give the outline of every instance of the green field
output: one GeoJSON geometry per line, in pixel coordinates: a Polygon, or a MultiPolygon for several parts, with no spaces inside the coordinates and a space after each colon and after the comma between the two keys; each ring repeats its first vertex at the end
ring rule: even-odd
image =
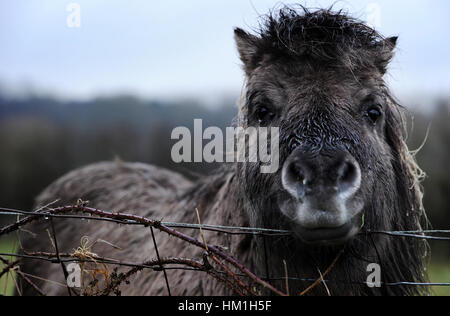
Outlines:
{"type": "MultiPolygon", "coordinates": [[[[12,295],[14,292],[15,284],[14,277],[15,279],[15,274],[13,273],[9,273],[0,278],[0,295],[7,295],[5,296],[12,295]]],[[[0,239],[0,253],[14,253],[17,246],[15,243],[10,240],[2,239],[0,239]]],[[[5,266],[1,263],[0,262],[0,272],[3,268],[5,266]]],[[[15,260],[7,257],[4,259],[11,260],[15,260]]]]}
{"type": "MultiPolygon", "coordinates": [[[[432,263],[429,269],[429,273],[430,281],[433,283],[450,283],[450,266],[447,262],[447,264],[441,263],[432,263]]],[[[450,296],[450,287],[434,287],[433,290],[434,294],[440,296],[450,296]]]]}
{"type": "MultiPolygon", "coordinates": [[[[429,271],[430,281],[433,283],[450,283],[450,264],[445,264],[441,262],[435,262],[430,265],[429,271]]],[[[10,295],[13,293],[15,285],[14,280],[14,274],[10,274],[7,276],[5,276],[0,279],[0,295],[10,295]]],[[[11,240],[0,239],[0,253],[11,253],[15,247],[17,248],[11,240]]],[[[443,296],[450,296],[450,287],[436,287],[432,289],[434,295],[443,296]]],[[[3,267],[0,263],[0,272],[3,267]]]]}

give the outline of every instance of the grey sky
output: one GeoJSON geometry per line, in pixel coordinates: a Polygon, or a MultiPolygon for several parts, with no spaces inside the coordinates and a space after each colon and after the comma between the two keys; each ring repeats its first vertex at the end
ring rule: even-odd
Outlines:
{"type": "MultiPolygon", "coordinates": [[[[146,97],[216,96],[226,93],[238,93],[242,85],[242,75],[233,39],[233,27],[239,26],[247,28],[256,26],[258,13],[263,14],[281,2],[272,0],[167,0],[163,1],[143,0],[84,0],[72,1],[50,0],[0,0],[0,84],[16,91],[24,90],[28,85],[67,98],[84,98],[99,95],[123,93],[134,93],[146,97]],[[71,1],[81,5],[81,28],[67,28],[66,21],[68,14],[66,7],[71,1]]],[[[398,95],[425,95],[448,94],[450,86],[449,72],[450,68],[450,21],[448,17],[450,2],[446,0],[427,0],[391,1],[383,0],[375,2],[381,7],[380,31],[386,35],[400,35],[399,52],[392,66],[392,74],[389,79],[398,95]]],[[[375,1],[338,1],[335,8],[345,8],[358,17],[365,19],[368,4],[375,1]]],[[[308,6],[319,7],[328,6],[336,1],[302,1],[308,6]]]]}

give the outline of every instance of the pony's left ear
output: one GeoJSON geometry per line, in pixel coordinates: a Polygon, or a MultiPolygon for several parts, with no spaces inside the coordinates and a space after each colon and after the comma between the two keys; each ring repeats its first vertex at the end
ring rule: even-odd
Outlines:
{"type": "Polygon", "coordinates": [[[398,37],[394,37],[386,38],[386,39],[377,45],[378,52],[376,62],[375,60],[376,65],[382,74],[384,75],[387,71],[388,66],[394,55],[394,51],[396,47],[398,41],[398,37]]]}
{"type": "Polygon", "coordinates": [[[257,67],[258,63],[258,46],[259,38],[251,34],[250,34],[239,28],[235,28],[234,35],[241,61],[242,61],[244,65],[244,69],[247,75],[248,75],[257,67]]]}

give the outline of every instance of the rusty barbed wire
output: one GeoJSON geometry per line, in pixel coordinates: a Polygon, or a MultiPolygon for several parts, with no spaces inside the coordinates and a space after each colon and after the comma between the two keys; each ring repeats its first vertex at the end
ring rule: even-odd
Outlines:
{"type": "MultiPolygon", "coordinates": [[[[272,236],[276,237],[292,235],[292,232],[287,230],[282,230],[262,228],[241,227],[235,226],[228,226],[205,224],[200,225],[198,224],[185,223],[167,222],[162,221],[160,224],[167,227],[174,228],[178,228],[214,231],[232,235],[236,234],[249,235],[258,235],[271,237],[272,236]]],[[[59,218],[94,220],[103,221],[107,221],[119,224],[144,226],[147,224],[132,220],[121,220],[106,218],[87,216],[65,215],[52,214],[47,212],[30,212],[5,208],[0,208],[0,215],[22,215],[59,218]]],[[[404,237],[433,240],[450,241],[450,237],[429,236],[425,234],[450,234],[450,230],[424,230],[420,231],[370,231],[360,233],[362,234],[381,234],[400,237],[404,237]]]]}
{"type": "MultiPolygon", "coordinates": [[[[232,235],[246,234],[251,235],[280,236],[292,235],[292,232],[285,230],[280,230],[261,228],[239,227],[204,224],[201,225],[197,224],[184,223],[166,222],[160,222],[161,225],[172,228],[176,228],[195,229],[199,230],[201,229],[211,231],[226,233],[232,235]]],[[[78,219],[91,220],[106,221],[126,225],[133,225],[144,226],[147,224],[132,220],[121,220],[106,218],[87,216],[68,215],[54,214],[46,212],[33,212],[4,208],[0,208],[0,215],[22,215],[55,218],[78,219]]]]}
{"type": "MultiPolygon", "coordinates": [[[[42,218],[48,219],[65,217],[66,218],[75,218],[72,215],[66,215],[66,213],[78,213],[87,214],[91,216],[77,216],[76,218],[83,218],[91,220],[112,220],[120,223],[127,224],[130,222],[135,225],[139,224],[145,227],[151,227],[166,233],[183,241],[207,251],[216,262],[220,262],[221,267],[225,267],[224,262],[248,277],[253,282],[269,290],[273,293],[280,296],[285,296],[286,294],[260,278],[253,273],[246,267],[237,260],[218,247],[210,245],[206,245],[196,239],[184,234],[164,225],[159,221],[152,220],[139,216],[129,214],[108,212],[88,207],[82,203],[72,206],[66,206],[48,209],[46,211],[30,212],[2,208],[0,211],[5,212],[22,214],[27,216],[10,225],[0,229],[0,236],[16,231],[25,225],[42,218]]],[[[234,282],[238,283],[237,288],[242,287],[242,282],[228,266],[226,266],[234,282]]],[[[62,259],[57,259],[57,263],[61,263],[62,259]]]]}
{"type": "MultiPolygon", "coordinates": [[[[269,278],[267,274],[264,278],[259,278],[234,258],[218,247],[208,245],[205,240],[200,241],[173,229],[186,229],[205,230],[234,235],[252,235],[266,237],[290,236],[292,232],[285,230],[200,224],[165,222],[152,220],[139,216],[129,214],[109,212],[87,207],[83,202],[76,205],[51,208],[47,206],[33,212],[0,207],[0,215],[12,215],[17,216],[17,221],[0,229],[0,237],[7,234],[18,231],[22,227],[43,218],[53,223],[53,218],[59,218],[110,222],[118,224],[150,227],[156,252],[157,244],[152,229],[156,229],[205,250],[201,261],[192,259],[172,258],[162,259],[157,251],[157,260],[140,263],[136,263],[98,257],[90,259],[71,254],[59,252],[56,232],[53,226],[52,237],[55,253],[31,252],[25,251],[21,254],[7,253],[0,253],[0,261],[7,266],[0,271],[0,276],[14,271],[41,296],[45,294],[31,280],[34,276],[28,275],[20,270],[19,264],[22,259],[39,260],[61,265],[65,277],[67,277],[66,263],[85,263],[110,265],[130,268],[128,272],[115,275],[114,279],[97,295],[109,295],[113,293],[120,293],[119,287],[136,273],[145,269],[164,272],[167,290],[170,296],[170,287],[166,272],[168,270],[184,270],[204,272],[216,279],[238,296],[251,295],[258,295],[254,288],[242,280],[243,278],[254,284],[261,286],[280,296],[288,295],[273,286],[269,282],[286,280],[300,281],[313,283],[302,294],[306,294],[320,283],[338,283],[367,285],[367,282],[353,281],[325,280],[326,273],[319,278],[299,278],[286,276],[269,278]],[[207,259],[211,259],[220,269],[215,268],[207,259]],[[19,258],[16,262],[5,258],[19,258]]],[[[444,241],[450,241],[450,237],[438,236],[450,234],[450,230],[424,230],[422,231],[368,231],[361,234],[380,234],[392,237],[407,238],[415,238],[444,241]]],[[[383,286],[450,286],[450,283],[426,283],[406,282],[382,283],[383,286]]],[[[79,295],[67,286],[70,295],[79,295]]],[[[328,270],[331,270],[339,258],[338,256],[328,270]]]]}

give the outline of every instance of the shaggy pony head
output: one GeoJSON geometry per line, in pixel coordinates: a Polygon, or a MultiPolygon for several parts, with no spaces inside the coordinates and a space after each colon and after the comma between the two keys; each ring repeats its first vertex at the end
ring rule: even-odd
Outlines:
{"type": "MultiPolygon", "coordinates": [[[[287,7],[263,17],[257,34],[251,34],[241,29],[235,29],[235,38],[247,78],[246,89],[240,111],[240,125],[244,127],[278,127],[280,131],[280,170],[274,174],[262,174],[258,164],[248,162],[238,164],[237,169],[245,208],[250,224],[259,227],[290,229],[295,236],[274,242],[272,264],[281,268],[283,259],[288,262],[289,270],[304,275],[297,263],[310,261],[310,273],[325,268],[342,248],[347,254],[336,267],[336,279],[349,276],[357,279],[348,281],[365,281],[368,262],[381,264],[384,282],[419,281],[424,279],[423,263],[426,245],[421,241],[375,234],[374,231],[393,231],[420,230],[424,216],[419,180],[421,173],[405,143],[405,124],[402,107],[393,98],[383,79],[396,46],[397,37],[386,38],[362,22],[344,13],[327,10],[310,11],[302,7],[298,10],[287,7]]],[[[414,294],[421,291],[416,287],[384,287],[384,294],[414,294]]],[[[346,290],[353,293],[372,293],[364,286],[348,285],[346,290]]],[[[301,288],[292,283],[293,290],[301,288]]]]}

